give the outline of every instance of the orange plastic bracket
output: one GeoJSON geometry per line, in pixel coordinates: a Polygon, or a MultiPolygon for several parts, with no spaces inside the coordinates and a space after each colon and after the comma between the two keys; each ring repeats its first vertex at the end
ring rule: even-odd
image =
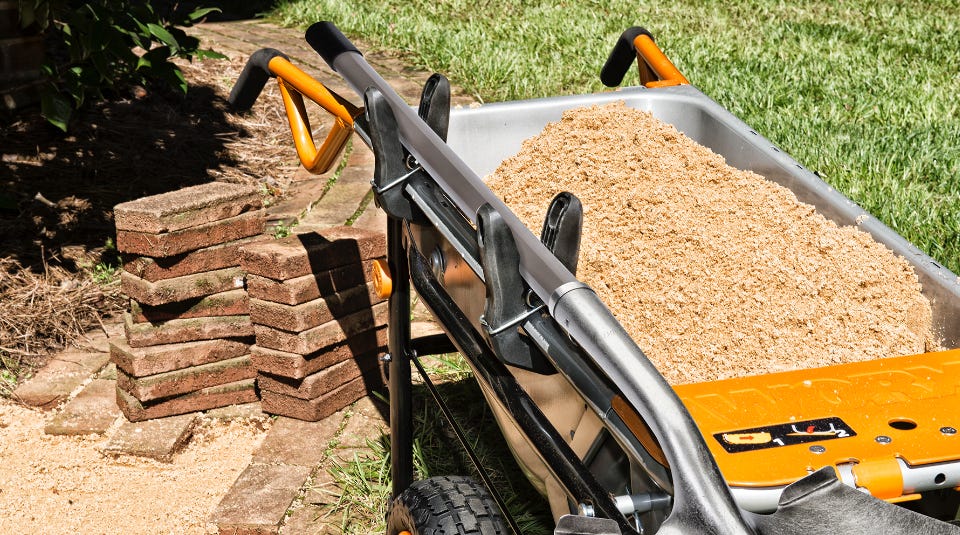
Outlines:
{"type": "Polygon", "coordinates": [[[354,120],[363,111],[327,88],[282,57],[278,56],[270,60],[268,67],[277,78],[281,94],[299,158],[303,166],[310,172],[316,174],[324,173],[330,169],[352,133],[354,120]],[[304,96],[315,102],[334,116],[334,123],[319,150],[313,139],[309,120],[304,102],[304,96]]]}
{"type": "Polygon", "coordinates": [[[380,298],[386,299],[392,294],[392,278],[389,266],[385,260],[377,259],[371,265],[371,276],[375,290],[380,298]]]}
{"type": "Polygon", "coordinates": [[[881,499],[895,499],[901,497],[903,489],[903,480],[898,461],[892,458],[874,459],[863,461],[853,466],[852,470],[858,486],[868,488],[872,495],[881,499]]]}
{"type": "Polygon", "coordinates": [[[633,44],[637,54],[640,77],[641,82],[648,88],[663,87],[690,84],[687,80],[666,56],[648,35],[641,34],[634,39],[633,44]]]}

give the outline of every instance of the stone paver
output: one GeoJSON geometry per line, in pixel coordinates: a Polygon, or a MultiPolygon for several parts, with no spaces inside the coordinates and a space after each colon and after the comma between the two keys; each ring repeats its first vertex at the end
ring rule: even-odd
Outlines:
{"type": "MultiPolygon", "coordinates": [[[[301,220],[302,215],[306,213],[311,205],[321,196],[330,178],[325,175],[316,176],[309,174],[305,177],[299,178],[295,175],[290,185],[284,190],[282,198],[268,208],[268,223],[290,225],[301,220]]],[[[298,169],[303,171],[302,167],[298,169]]]]}
{"type": "Polygon", "coordinates": [[[121,317],[118,316],[110,318],[105,318],[101,329],[98,329],[85,333],[78,343],[85,349],[94,352],[108,352],[110,343],[116,339],[124,337],[124,328],[121,317]]]}
{"type": "Polygon", "coordinates": [[[342,410],[321,421],[311,422],[284,417],[278,417],[260,447],[253,455],[252,462],[268,464],[279,463],[290,464],[314,468],[324,459],[326,448],[339,429],[344,416],[342,410]]]}
{"type": "Polygon", "coordinates": [[[293,379],[302,379],[309,375],[334,364],[358,355],[375,352],[381,353],[385,350],[387,342],[387,328],[381,328],[373,332],[368,331],[353,337],[338,345],[324,349],[317,353],[305,355],[274,350],[255,345],[251,347],[251,358],[254,365],[262,372],[293,379]]]}
{"type": "Polygon", "coordinates": [[[200,317],[236,315],[248,315],[250,311],[247,292],[243,288],[243,277],[240,277],[239,288],[206,296],[158,306],[144,305],[131,298],[130,305],[130,310],[133,322],[138,323],[165,321],[173,319],[186,319],[200,317]]]}
{"type": "Polygon", "coordinates": [[[378,294],[372,282],[365,285],[359,285],[328,296],[297,305],[288,305],[255,299],[250,302],[249,312],[253,323],[290,331],[303,331],[318,326],[345,315],[384,301],[378,294]]]}
{"type": "Polygon", "coordinates": [[[252,275],[247,275],[247,286],[249,297],[289,305],[297,305],[360,285],[365,284],[372,281],[371,267],[374,260],[367,260],[358,265],[350,265],[310,275],[298,277],[280,282],[269,278],[252,275]]]}
{"type": "Polygon", "coordinates": [[[241,246],[273,238],[263,234],[228,242],[165,258],[154,258],[146,256],[138,256],[126,258],[123,267],[124,271],[151,282],[193,274],[217,270],[238,265],[238,251],[241,246]]]}
{"type": "Polygon", "coordinates": [[[353,226],[368,230],[386,233],[387,214],[383,211],[371,206],[373,203],[371,202],[358,218],[354,222],[353,226]]]}
{"type": "Polygon", "coordinates": [[[311,468],[297,465],[252,463],[244,470],[210,517],[210,522],[218,525],[220,535],[237,533],[254,534],[270,534],[277,533],[287,511],[311,472],[311,468]]]}
{"type": "Polygon", "coordinates": [[[293,353],[308,354],[316,352],[324,348],[344,341],[360,333],[375,329],[386,324],[388,313],[388,303],[383,302],[372,306],[368,309],[357,311],[305,331],[292,333],[260,325],[254,325],[258,345],[276,350],[293,353]]]}
{"type": "Polygon", "coordinates": [[[142,403],[184,394],[206,388],[256,377],[257,370],[251,365],[249,354],[242,356],[183,369],[137,378],[128,375],[121,370],[118,375],[117,386],[135,397],[142,403]]]}
{"type": "Polygon", "coordinates": [[[168,257],[260,234],[265,230],[265,213],[263,209],[241,214],[228,219],[175,231],[156,234],[133,231],[117,230],[116,242],[117,248],[120,252],[155,257],[168,257]]]}
{"type": "Polygon", "coordinates": [[[262,410],[260,403],[256,402],[232,405],[209,410],[204,413],[205,417],[212,419],[228,420],[239,419],[260,419],[267,416],[262,410]]]}
{"type": "Polygon", "coordinates": [[[384,235],[344,226],[335,226],[315,233],[296,234],[282,239],[264,242],[240,248],[242,265],[247,273],[278,280],[286,280],[340,267],[353,265],[361,261],[382,256],[386,253],[386,240],[384,235]]]}
{"type": "Polygon", "coordinates": [[[171,462],[174,455],[188,442],[198,418],[196,412],[177,416],[155,419],[143,422],[131,422],[127,421],[122,424],[104,449],[104,453],[112,455],[128,455],[152,458],[162,462],[171,462]]]}
{"type": "MultiPolygon", "coordinates": [[[[121,287],[124,294],[142,304],[153,307],[182,302],[219,293],[224,293],[243,288],[245,272],[239,267],[232,267],[217,270],[193,274],[151,282],[125,271],[121,272],[121,287]]],[[[167,319],[195,317],[204,314],[180,315],[167,313],[167,319]]],[[[134,310],[134,314],[140,315],[140,310],[134,310]]],[[[155,322],[163,318],[154,318],[155,322]]]]}
{"type": "Polygon", "coordinates": [[[13,393],[13,397],[25,404],[46,410],[54,408],[67,398],[72,392],[108,363],[110,356],[99,352],[65,352],[56,356],[31,379],[17,387],[13,393]]]}
{"type": "Polygon", "coordinates": [[[363,397],[351,409],[352,414],[338,437],[337,448],[342,458],[345,451],[348,458],[355,449],[367,449],[367,439],[377,439],[380,435],[389,433],[389,423],[388,418],[385,414],[387,409],[381,403],[373,401],[370,397],[363,397]]]}
{"type": "Polygon", "coordinates": [[[262,374],[258,377],[258,384],[261,389],[307,400],[315,399],[375,368],[378,364],[379,351],[363,355],[358,355],[318,371],[300,380],[262,374]]]}
{"type": "Polygon", "coordinates": [[[253,341],[252,337],[248,338],[207,340],[174,344],[168,344],[138,348],[131,348],[124,339],[117,340],[110,346],[111,360],[121,369],[131,376],[141,377],[214,362],[247,354],[253,341]]]}
{"type": "Polygon", "coordinates": [[[254,334],[253,325],[250,321],[249,315],[225,316],[199,318],[177,319],[154,324],[148,323],[133,323],[131,314],[125,313],[125,325],[128,346],[138,348],[166,344],[173,344],[204,340],[210,340],[250,336],[254,334]]]}
{"type": "Polygon", "coordinates": [[[230,218],[245,212],[262,208],[261,197],[257,188],[251,185],[211,182],[117,204],[113,210],[116,229],[157,234],[180,230],[230,218]]]}
{"type": "Polygon", "coordinates": [[[65,404],[61,412],[56,415],[45,427],[45,433],[52,435],[72,435],[103,434],[109,429],[121,414],[115,400],[115,382],[107,379],[94,379],[74,398],[65,404]]]}
{"type": "Polygon", "coordinates": [[[321,226],[332,226],[342,224],[354,215],[365,197],[371,188],[370,182],[373,176],[374,164],[372,153],[363,143],[355,143],[353,151],[347,160],[347,164],[336,182],[302,219],[303,224],[315,224],[321,226]]]}
{"type": "Polygon", "coordinates": [[[253,402],[257,400],[254,378],[231,383],[211,387],[177,397],[152,402],[142,403],[131,395],[121,389],[116,388],[116,403],[129,421],[139,421],[200,411],[236,404],[253,402]]]}
{"type": "Polygon", "coordinates": [[[261,401],[264,411],[268,413],[282,415],[306,421],[319,421],[351,404],[375,390],[382,389],[382,383],[378,369],[374,370],[316,398],[310,399],[303,399],[267,390],[261,390],[261,401]]]}

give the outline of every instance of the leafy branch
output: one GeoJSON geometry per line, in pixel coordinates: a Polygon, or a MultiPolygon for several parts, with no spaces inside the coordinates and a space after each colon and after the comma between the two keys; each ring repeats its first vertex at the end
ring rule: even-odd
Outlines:
{"type": "Polygon", "coordinates": [[[172,60],[176,58],[224,58],[220,53],[200,48],[198,39],[187,35],[182,28],[191,26],[219,8],[202,7],[181,14],[175,5],[169,14],[160,14],[149,1],[141,0],[20,0],[21,26],[47,32],[57,47],[44,64],[40,92],[42,114],[47,121],[66,132],[72,113],[91,99],[104,99],[134,85],[166,84],[185,93],[187,85],[181,70],[172,60]]]}

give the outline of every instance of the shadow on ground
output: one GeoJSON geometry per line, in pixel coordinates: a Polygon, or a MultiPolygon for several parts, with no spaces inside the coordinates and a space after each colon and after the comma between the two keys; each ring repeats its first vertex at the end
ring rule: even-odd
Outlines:
{"type": "Polygon", "coordinates": [[[233,164],[224,145],[241,133],[227,118],[227,103],[208,85],[192,85],[185,96],[168,91],[158,90],[91,106],[74,121],[68,134],[64,134],[44,121],[35,107],[21,110],[17,116],[4,118],[5,125],[0,131],[0,257],[12,258],[35,270],[42,269],[42,262],[61,260],[64,245],[80,245],[89,250],[101,247],[114,236],[112,208],[118,203],[212,180],[207,170],[233,164]]]}

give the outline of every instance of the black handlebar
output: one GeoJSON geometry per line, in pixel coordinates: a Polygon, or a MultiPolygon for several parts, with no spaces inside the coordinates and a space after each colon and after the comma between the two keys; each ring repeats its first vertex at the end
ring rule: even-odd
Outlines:
{"type": "Polygon", "coordinates": [[[327,21],[323,21],[312,24],[306,31],[305,38],[308,43],[325,61],[332,69],[335,59],[341,54],[347,52],[354,52],[362,55],[359,51],[342,32],[338,29],[334,23],[327,21]]]}
{"type": "Polygon", "coordinates": [[[619,38],[600,72],[600,78],[603,84],[608,87],[615,87],[619,86],[630,66],[637,58],[633,42],[640,35],[645,35],[653,39],[649,31],[642,27],[634,26],[624,31],[619,38]]]}
{"type": "Polygon", "coordinates": [[[231,91],[228,101],[235,110],[249,110],[252,106],[263,89],[268,79],[273,76],[269,68],[269,63],[275,56],[290,60],[286,55],[272,48],[264,48],[252,53],[231,91]]]}

